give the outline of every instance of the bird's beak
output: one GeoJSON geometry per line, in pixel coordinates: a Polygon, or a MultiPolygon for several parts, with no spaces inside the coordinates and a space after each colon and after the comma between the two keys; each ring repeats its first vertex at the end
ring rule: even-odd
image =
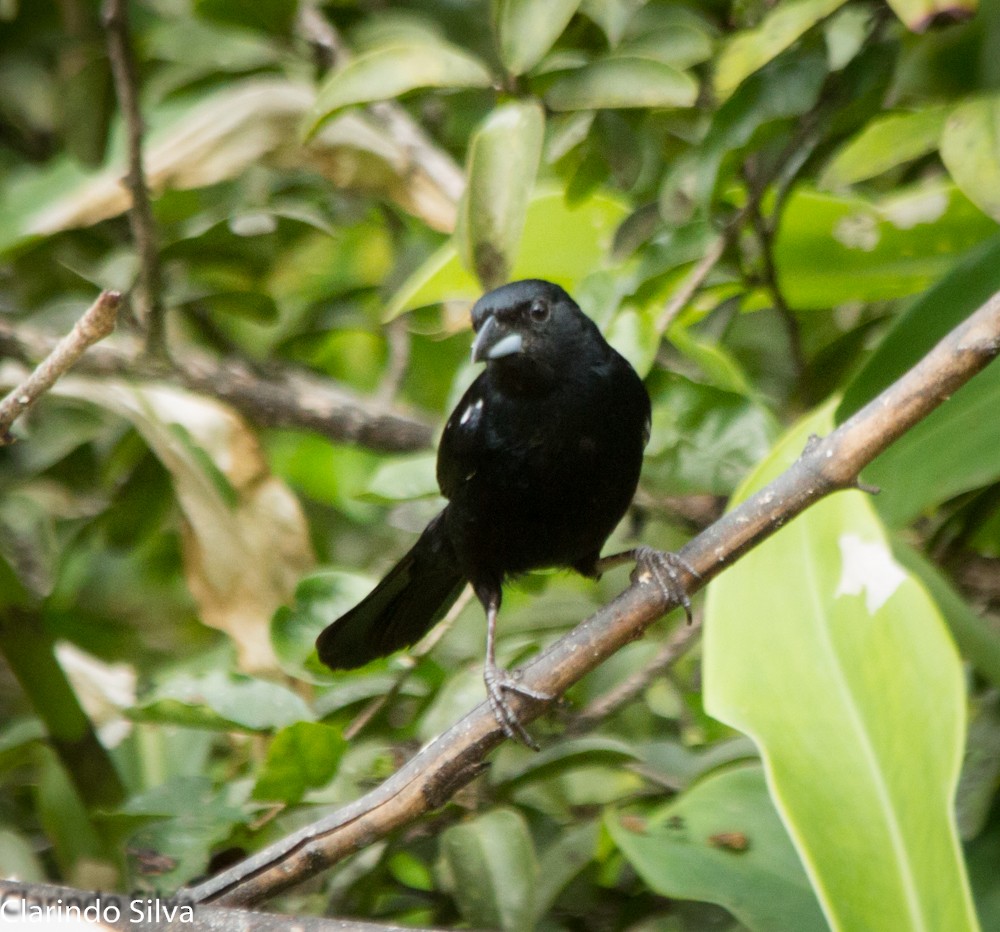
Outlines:
{"type": "Polygon", "coordinates": [[[515,332],[504,332],[504,328],[498,323],[495,317],[491,316],[486,318],[475,338],[472,345],[472,362],[494,360],[520,352],[522,348],[522,336],[515,332]]]}

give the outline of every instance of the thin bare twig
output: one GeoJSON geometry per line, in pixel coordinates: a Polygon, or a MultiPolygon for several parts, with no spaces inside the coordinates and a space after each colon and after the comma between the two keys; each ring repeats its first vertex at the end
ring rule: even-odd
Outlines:
{"type": "Polygon", "coordinates": [[[678,661],[694,644],[700,635],[702,627],[702,612],[695,613],[692,623],[678,625],[649,662],[631,674],[615,687],[594,700],[571,720],[568,729],[571,734],[578,734],[587,731],[616,711],[631,702],[678,661]]]}
{"type": "MultiPolygon", "coordinates": [[[[939,342],[922,360],[885,391],[824,438],[813,438],[794,465],[692,540],[680,552],[681,559],[699,575],[684,580],[690,594],[699,589],[736,560],[809,507],[835,491],[856,487],[860,470],[921,419],[928,415],[1000,353],[1000,292],[939,342]]],[[[390,778],[363,797],[261,851],[232,868],[184,892],[197,901],[234,905],[259,902],[304,880],[441,805],[483,769],[485,755],[502,740],[502,733],[487,702],[483,702],[453,727],[422,750],[390,778]]],[[[641,633],[664,612],[676,606],[653,581],[640,575],[623,593],[519,670],[520,681],[530,690],[557,696],[641,633]]],[[[527,723],[541,715],[548,705],[514,694],[510,699],[520,720],[527,723]]]]}
{"type": "Polygon", "coordinates": [[[135,291],[138,318],[146,329],[146,352],[155,359],[167,359],[164,309],[161,296],[161,282],[158,237],[143,164],[143,125],[138,96],[138,83],[132,50],[126,0],[104,0],[102,14],[116,95],[126,130],[128,162],[128,170],[124,180],[131,197],[129,222],[139,259],[139,287],[135,291]]]}
{"type": "Polygon", "coordinates": [[[404,667],[390,688],[384,694],[373,699],[350,723],[343,731],[344,740],[351,740],[384,708],[398,695],[403,685],[421,658],[428,654],[448,631],[472,598],[472,589],[466,586],[455,603],[440,622],[412,648],[408,655],[403,659],[404,667]]]}
{"type": "Polygon", "coordinates": [[[7,445],[15,440],[9,432],[13,422],[37,401],[77,361],[87,348],[110,334],[114,328],[116,316],[122,297],[117,291],[103,291],[67,335],[56,344],[48,355],[27,378],[0,401],[0,446],[7,445]]]}

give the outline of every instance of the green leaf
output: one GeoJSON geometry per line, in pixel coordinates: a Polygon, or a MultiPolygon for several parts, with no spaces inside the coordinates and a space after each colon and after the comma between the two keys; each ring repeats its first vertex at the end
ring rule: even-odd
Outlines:
{"type": "Polygon", "coordinates": [[[651,59],[684,70],[709,59],[712,53],[712,42],[706,31],[684,24],[678,24],[673,28],[642,34],[635,39],[627,42],[619,49],[622,55],[651,59]]]}
{"type": "Polygon", "coordinates": [[[545,92],[545,102],[555,111],[609,108],[672,108],[693,106],[698,96],[698,85],[694,78],[671,65],[649,58],[622,55],[599,60],[558,77],[545,92]]]}
{"type": "Polygon", "coordinates": [[[14,490],[0,497],[0,605],[26,605],[36,603],[52,591],[59,557],[59,549],[52,515],[29,495],[14,490]]]}
{"type": "Polygon", "coordinates": [[[560,834],[539,856],[538,882],[535,889],[535,924],[541,921],[547,912],[555,903],[563,889],[597,856],[600,823],[595,820],[567,827],[560,834]]]}
{"type": "Polygon", "coordinates": [[[395,98],[419,88],[484,88],[492,85],[492,76],[479,59],[460,49],[442,41],[431,41],[424,43],[394,44],[375,49],[359,56],[329,77],[319,90],[317,98],[305,120],[307,136],[311,136],[336,112],[348,106],[395,98]]]}
{"type": "MultiPolygon", "coordinates": [[[[1000,401],[1000,369],[990,366],[965,385],[944,404],[900,438],[863,471],[865,479],[883,489],[874,501],[879,512],[892,525],[903,526],[929,507],[962,492],[994,482],[1000,474],[996,453],[998,440],[994,412],[1000,401]]],[[[838,421],[844,420],[911,367],[949,331],[1000,289],[1000,237],[995,237],[958,264],[944,279],[913,302],[892,328],[846,390],[837,413],[838,421]]]]}
{"type": "Polygon", "coordinates": [[[673,494],[709,493],[719,495],[729,495],[752,467],[766,455],[778,434],[778,423],[769,411],[757,402],[742,395],[687,380],[680,375],[664,374],[651,384],[651,393],[654,399],[652,429],[644,466],[644,481],[664,493],[673,494]]]}
{"type": "Polygon", "coordinates": [[[646,0],[583,0],[580,7],[582,13],[594,21],[604,32],[611,47],[617,46],[625,32],[627,26],[636,12],[636,8],[641,6],[646,0]]]}
{"type": "Polygon", "coordinates": [[[501,59],[511,75],[520,75],[530,70],[541,60],[564,30],[580,5],[580,0],[495,0],[495,17],[501,59]]]}
{"type": "Polygon", "coordinates": [[[380,465],[371,479],[366,495],[377,501],[385,503],[393,503],[429,497],[439,494],[436,476],[436,467],[437,457],[435,453],[419,453],[411,455],[395,457],[388,459],[380,465]]]}
{"type": "Polygon", "coordinates": [[[888,0],[888,4],[900,19],[912,32],[922,33],[937,22],[945,24],[965,21],[973,16],[978,6],[978,0],[888,0]]]}
{"type": "Polygon", "coordinates": [[[8,828],[2,828],[0,832],[0,876],[7,878],[15,878],[21,884],[44,883],[46,879],[46,873],[35,852],[35,845],[19,834],[8,828]]]}
{"type": "MultiPolygon", "coordinates": [[[[916,928],[960,930],[977,928],[958,841],[953,806],[964,741],[965,703],[962,666],[938,612],[923,588],[898,565],[869,500],[859,491],[840,492],[812,507],[710,584],[704,650],[704,706],[710,714],[751,736],[761,749],[771,795],[797,847],[832,926],[838,929],[916,928]],[[864,864],[865,885],[858,887],[858,864],[864,864]]],[[[811,436],[832,428],[832,404],[798,423],[736,494],[739,501],[791,465],[811,436]]]]}
{"type": "Polygon", "coordinates": [[[197,15],[225,23],[262,30],[272,33],[289,33],[293,24],[297,8],[297,0],[257,0],[253,3],[246,3],[241,0],[194,0],[194,9],[197,15]]]}
{"type": "Polygon", "coordinates": [[[862,131],[840,148],[821,176],[820,186],[829,189],[841,188],[873,177],[936,150],[948,115],[953,109],[949,106],[930,106],[920,110],[887,114],[871,120],[862,131]]]}
{"type": "Polygon", "coordinates": [[[467,268],[475,272],[484,288],[491,289],[506,282],[517,253],[540,159],[544,129],[544,113],[537,101],[507,103],[495,109],[471,139],[468,162],[468,184],[461,200],[455,236],[456,246],[467,268]]]}
{"type": "Polygon", "coordinates": [[[519,755],[498,759],[490,774],[492,783],[508,792],[527,783],[549,780],[572,769],[597,765],[623,766],[636,760],[639,756],[637,750],[626,742],[598,735],[565,739],[528,758],[519,755]]]}
{"type": "Polygon", "coordinates": [[[687,221],[696,210],[706,212],[717,189],[722,186],[723,167],[733,160],[726,157],[741,150],[769,130],[771,124],[803,114],[815,105],[827,74],[827,63],[823,55],[808,51],[799,56],[782,58],[771,63],[747,79],[731,98],[718,108],[700,145],[682,153],[664,175],[659,196],[660,212],[667,221],[675,225],[687,221]]]}
{"type": "Polygon", "coordinates": [[[530,833],[522,815],[511,809],[497,809],[467,822],[448,828],[441,837],[441,849],[444,869],[451,880],[452,891],[465,920],[473,927],[498,929],[515,932],[530,928],[534,909],[535,890],[538,883],[538,866],[530,833]]]}
{"type": "Polygon", "coordinates": [[[232,290],[208,293],[189,300],[183,303],[204,306],[216,313],[235,316],[261,324],[273,324],[279,321],[279,310],[274,298],[259,291],[240,291],[232,290]]]}
{"type": "Polygon", "coordinates": [[[756,28],[737,34],[726,43],[717,59],[714,82],[715,94],[721,99],[728,98],[743,80],[776,57],[819,21],[836,11],[847,0],[788,0],[775,6],[756,28]]]}
{"type": "Polygon", "coordinates": [[[709,775],[675,800],[652,813],[641,827],[610,813],[606,821],[611,837],[648,885],[659,894],[673,898],[707,901],[723,906],[751,930],[823,930],[827,927],[804,870],[768,797],[763,773],[758,766],[737,766],[709,775]]]}
{"type": "MultiPolygon", "coordinates": [[[[617,226],[629,211],[624,201],[606,193],[597,193],[572,206],[567,204],[560,190],[548,188],[536,192],[529,203],[519,251],[510,274],[511,279],[541,278],[560,284],[572,293],[578,283],[606,262],[617,226]]],[[[445,301],[474,300],[482,293],[476,279],[464,270],[453,240],[433,254],[397,291],[388,304],[386,318],[391,319],[408,310],[445,301]]]]}
{"type": "Polygon", "coordinates": [[[652,370],[661,342],[661,335],[656,326],[654,315],[649,310],[632,307],[624,307],[614,318],[605,335],[609,343],[629,361],[642,378],[652,370]]]}
{"type": "Polygon", "coordinates": [[[967,102],[955,108],[948,119],[941,137],[941,157],[950,174],[966,196],[989,216],[1000,223],[1000,95],[967,102]]]}
{"type": "Polygon", "coordinates": [[[232,784],[225,784],[217,790],[206,775],[174,778],[152,789],[132,797],[120,812],[125,815],[150,817],[156,820],[134,832],[129,843],[129,848],[148,849],[177,862],[170,870],[157,876],[157,882],[167,889],[173,889],[205,871],[212,849],[229,837],[235,827],[243,825],[248,817],[235,799],[232,784]]]}
{"type": "Polygon", "coordinates": [[[298,722],[279,731],[271,741],[263,767],[258,776],[252,794],[254,799],[294,803],[299,801],[308,789],[324,786],[332,779],[336,772],[347,745],[339,729],[317,722],[298,722]]]}
{"type": "Polygon", "coordinates": [[[221,730],[234,728],[250,731],[268,731],[313,718],[313,714],[301,698],[289,689],[278,684],[243,676],[229,675],[219,670],[199,675],[181,673],[167,680],[129,714],[137,721],[154,721],[221,730]]]}
{"type": "Polygon", "coordinates": [[[270,631],[271,644],[282,670],[292,676],[314,682],[328,682],[332,672],[319,662],[315,654],[315,640],[326,626],[360,601],[372,589],[374,580],[366,576],[340,571],[324,571],[305,576],[296,587],[293,605],[279,608],[272,619],[270,631]]]}
{"type": "Polygon", "coordinates": [[[996,233],[996,227],[951,184],[933,183],[899,191],[880,200],[823,194],[800,185],[785,206],[775,245],[775,258],[780,286],[789,305],[798,309],[827,308],[853,301],[877,301],[907,296],[925,289],[955,265],[958,256],[996,233]]]}

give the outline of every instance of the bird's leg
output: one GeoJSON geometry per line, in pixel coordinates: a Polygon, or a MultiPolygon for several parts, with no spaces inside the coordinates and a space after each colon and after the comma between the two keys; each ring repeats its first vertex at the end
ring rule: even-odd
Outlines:
{"type": "Polygon", "coordinates": [[[526,746],[537,751],[539,747],[522,725],[504,695],[504,691],[512,691],[539,701],[551,701],[552,696],[530,688],[520,683],[507,671],[497,666],[495,656],[496,623],[500,600],[498,594],[490,593],[484,598],[480,597],[486,611],[487,621],[487,634],[486,655],[484,667],[484,680],[489,703],[497,722],[507,737],[519,741],[526,746]]]}
{"type": "Polygon", "coordinates": [[[687,591],[682,582],[682,573],[686,572],[696,579],[701,575],[676,553],[660,551],[648,546],[640,546],[629,550],[600,558],[595,562],[593,575],[598,577],[608,570],[627,562],[634,562],[635,566],[630,578],[634,582],[644,575],[650,578],[659,587],[665,598],[683,607],[688,623],[692,622],[691,603],[687,591]]]}

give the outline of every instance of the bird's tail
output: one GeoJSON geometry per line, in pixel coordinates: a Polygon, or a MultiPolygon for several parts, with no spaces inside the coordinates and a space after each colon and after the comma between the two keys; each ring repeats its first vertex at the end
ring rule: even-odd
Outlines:
{"type": "Polygon", "coordinates": [[[320,660],[331,669],[352,669],[416,643],[442,617],[457,599],[466,582],[458,568],[449,542],[444,533],[443,511],[431,522],[413,547],[362,602],[325,628],[315,642],[320,660]]]}

